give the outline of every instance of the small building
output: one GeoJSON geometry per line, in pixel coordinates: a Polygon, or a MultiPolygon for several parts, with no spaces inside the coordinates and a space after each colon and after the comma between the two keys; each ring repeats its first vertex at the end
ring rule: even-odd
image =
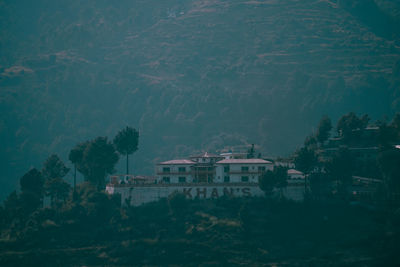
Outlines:
{"type": "Polygon", "coordinates": [[[304,180],[305,176],[302,172],[295,169],[288,169],[287,171],[288,179],[291,180],[304,180]]]}

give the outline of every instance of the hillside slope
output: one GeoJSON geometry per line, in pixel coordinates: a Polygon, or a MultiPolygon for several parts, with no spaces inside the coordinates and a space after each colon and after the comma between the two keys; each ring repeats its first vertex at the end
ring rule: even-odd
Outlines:
{"type": "Polygon", "coordinates": [[[214,150],[233,145],[260,144],[265,155],[281,155],[289,153],[299,144],[323,113],[335,118],[348,111],[371,114],[375,118],[389,117],[400,110],[400,40],[398,28],[400,6],[393,1],[266,0],[262,1],[195,0],[147,1],[59,1],[39,0],[34,2],[21,0],[13,2],[0,1],[0,88],[1,187],[3,196],[15,187],[19,177],[32,165],[39,167],[48,155],[55,152],[65,159],[70,148],[79,142],[101,135],[112,137],[124,126],[131,125],[140,129],[140,148],[133,158],[135,172],[152,174],[154,163],[162,159],[186,156],[198,150],[214,150]]]}

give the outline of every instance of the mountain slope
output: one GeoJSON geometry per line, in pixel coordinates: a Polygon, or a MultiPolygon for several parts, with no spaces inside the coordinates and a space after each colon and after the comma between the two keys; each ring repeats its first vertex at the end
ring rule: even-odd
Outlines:
{"type": "Polygon", "coordinates": [[[120,1],[116,3],[105,1],[58,1],[40,0],[33,3],[29,1],[0,2],[0,134],[2,145],[0,153],[2,175],[1,184],[5,194],[16,186],[18,178],[32,165],[39,167],[49,154],[57,152],[65,159],[70,148],[79,142],[101,135],[114,136],[118,130],[127,125],[138,127],[141,133],[139,151],[133,156],[134,172],[153,174],[153,164],[162,159],[186,156],[197,150],[214,150],[233,145],[260,144],[265,155],[280,155],[290,153],[325,113],[334,119],[348,111],[368,113],[374,118],[390,117],[400,109],[399,79],[400,75],[400,45],[398,32],[394,26],[399,20],[395,1],[369,1],[368,8],[360,8],[362,1],[319,1],[315,0],[253,1],[194,0],[188,1],[120,1]],[[373,20],[364,19],[372,14],[381,22],[372,25],[373,20]],[[382,25],[390,25],[387,31],[382,31],[382,25]]]}

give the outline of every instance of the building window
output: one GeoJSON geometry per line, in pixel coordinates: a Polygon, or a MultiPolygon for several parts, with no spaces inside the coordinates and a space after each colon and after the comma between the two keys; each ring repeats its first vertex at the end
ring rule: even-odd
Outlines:
{"type": "Polygon", "coordinates": [[[178,180],[179,178],[179,183],[185,183],[186,181],[186,177],[179,177],[178,180]]]}
{"type": "Polygon", "coordinates": [[[170,177],[163,177],[163,182],[166,183],[170,183],[170,177]]]}
{"type": "Polygon", "coordinates": [[[208,171],[213,171],[213,167],[208,167],[208,171]]]}
{"type": "Polygon", "coordinates": [[[230,182],[230,177],[229,176],[225,176],[224,178],[224,182],[230,182]]]}
{"type": "Polygon", "coordinates": [[[224,167],[224,172],[229,172],[230,168],[229,169],[229,165],[225,166],[224,167]]]}
{"type": "Polygon", "coordinates": [[[168,173],[170,172],[170,168],[168,167],[163,167],[163,172],[168,173]]]}
{"type": "Polygon", "coordinates": [[[266,170],[265,166],[259,166],[258,169],[258,171],[265,171],[266,170]]]}
{"type": "Polygon", "coordinates": [[[186,167],[179,167],[178,170],[180,173],[185,172],[186,172],[186,167]]]}
{"type": "Polygon", "coordinates": [[[242,176],[241,179],[242,182],[248,182],[249,181],[249,177],[247,176],[242,176]]]}
{"type": "Polygon", "coordinates": [[[247,172],[249,169],[249,167],[247,166],[242,166],[241,169],[242,172],[247,172]]]}

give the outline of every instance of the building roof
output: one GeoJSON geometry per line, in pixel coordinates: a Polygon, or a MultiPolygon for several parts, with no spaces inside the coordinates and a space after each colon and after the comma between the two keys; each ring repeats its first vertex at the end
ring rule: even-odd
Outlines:
{"type": "Polygon", "coordinates": [[[185,164],[189,165],[194,164],[196,163],[190,160],[184,159],[176,159],[178,160],[173,160],[165,161],[157,164],[160,165],[187,165],[185,164]]]}
{"type": "Polygon", "coordinates": [[[272,162],[261,159],[226,159],[216,162],[216,164],[272,164],[272,162]]]}
{"type": "Polygon", "coordinates": [[[190,156],[190,158],[222,158],[223,156],[218,155],[206,152],[203,153],[198,155],[190,156]]]}
{"type": "Polygon", "coordinates": [[[293,169],[289,169],[287,172],[287,174],[292,175],[302,175],[304,174],[300,171],[293,169]]]}

